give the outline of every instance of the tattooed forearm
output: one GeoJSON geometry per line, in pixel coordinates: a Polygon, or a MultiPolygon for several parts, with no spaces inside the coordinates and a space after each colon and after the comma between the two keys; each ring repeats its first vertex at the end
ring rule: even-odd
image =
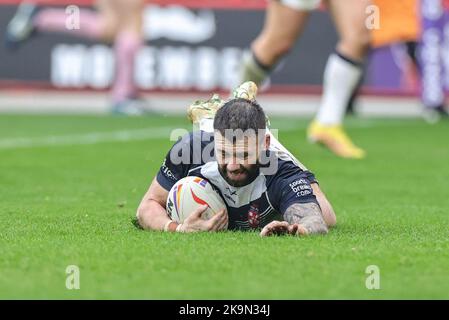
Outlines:
{"type": "Polygon", "coordinates": [[[322,217],[320,207],[315,203],[305,203],[303,204],[297,203],[290,206],[286,211],[284,215],[284,219],[290,224],[294,224],[296,223],[302,225],[306,229],[308,234],[319,234],[328,232],[327,226],[322,217]]]}

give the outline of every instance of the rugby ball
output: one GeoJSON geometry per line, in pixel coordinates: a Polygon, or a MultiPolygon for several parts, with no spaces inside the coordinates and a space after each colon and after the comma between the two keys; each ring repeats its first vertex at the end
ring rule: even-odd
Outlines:
{"type": "Polygon", "coordinates": [[[203,213],[202,218],[206,220],[210,218],[221,210],[226,207],[225,203],[219,194],[213,188],[207,180],[199,177],[189,176],[178,181],[172,188],[169,193],[166,204],[166,210],[171,219],[179,223],[183,223],[185,219],[199,207],[206,204],[209,208],[203,213]]]}

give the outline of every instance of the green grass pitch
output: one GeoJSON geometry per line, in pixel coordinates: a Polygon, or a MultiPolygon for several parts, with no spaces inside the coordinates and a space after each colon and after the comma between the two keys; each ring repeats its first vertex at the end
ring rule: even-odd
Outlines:
{"type": "Polygon", "coordinates": [[[286,237],[260,238],[257,233],[230,232],[215,234],[172,234],[139,230],[133,223],[137,206],[172,143],[168,140],[169,128],[190,127],[184,118],[155,117],[132,118],[85,116],[22,116],[0,115],[0,298],[75,299],[167,299],[330,299],[449,298],[449,147],[448,122],[430,126],[418,120],[348,119],[348,130],[358,143],[368,150],[368,158],[363,161],[349,161],[336,158],[323,148],[309,144],[304,140],[307,121],[299,119],[272,119],[272,127],[281,129],[278,135],[282,143],[315,173],[337,213],[338,226],[327,235],[304,238],[286,237]],[[365,287],[366,267],[375,264],[380,268],[380,290],[369,290],[365,287]],[[66,290],[67,265],[77,265],[80,269],[80,290],[66,290]]]}

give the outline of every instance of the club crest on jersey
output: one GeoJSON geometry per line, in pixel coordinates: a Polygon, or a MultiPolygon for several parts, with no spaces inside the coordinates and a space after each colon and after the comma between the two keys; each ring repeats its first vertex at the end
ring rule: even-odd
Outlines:
{"type": "Polygon", "coordinates": [[[248,213],[248,221],[251,228],[256,228],[259,226],[260,222],[259,208],[257,204],[251,204],[248,213]]]}

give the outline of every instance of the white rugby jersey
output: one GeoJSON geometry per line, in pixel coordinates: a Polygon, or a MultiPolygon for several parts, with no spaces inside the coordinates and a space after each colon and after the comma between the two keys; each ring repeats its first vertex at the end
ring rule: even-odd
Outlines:
{"type": "Polygon", "coordinates": [[[256,178],[246,186],[238,187],[231,186],[221,175],[218,169],[218,164],[214,156],[213,144],[214,138],[212,133],[201,131],[194,131],[177,142],[168,153],[157,175],[157,180],[163,188],[169,191],[176,182],[185,176],[197,176],[207,179],[224,200],[226,204],[229,217],[229,229],[240,230],[260,229],[274,219],[283,219],[278,215],[283,215],[289,206],[295,203],[305,203],[312,202],[318,204],[310,184],[317,182],[313,174],[309,171],[294,157],[272,136],[268,154],[275,158],[276,167],[267,175],[261,167],[256,178]],[[210,157],[205,157],[203,151],[210,152],[210,157]]]}

